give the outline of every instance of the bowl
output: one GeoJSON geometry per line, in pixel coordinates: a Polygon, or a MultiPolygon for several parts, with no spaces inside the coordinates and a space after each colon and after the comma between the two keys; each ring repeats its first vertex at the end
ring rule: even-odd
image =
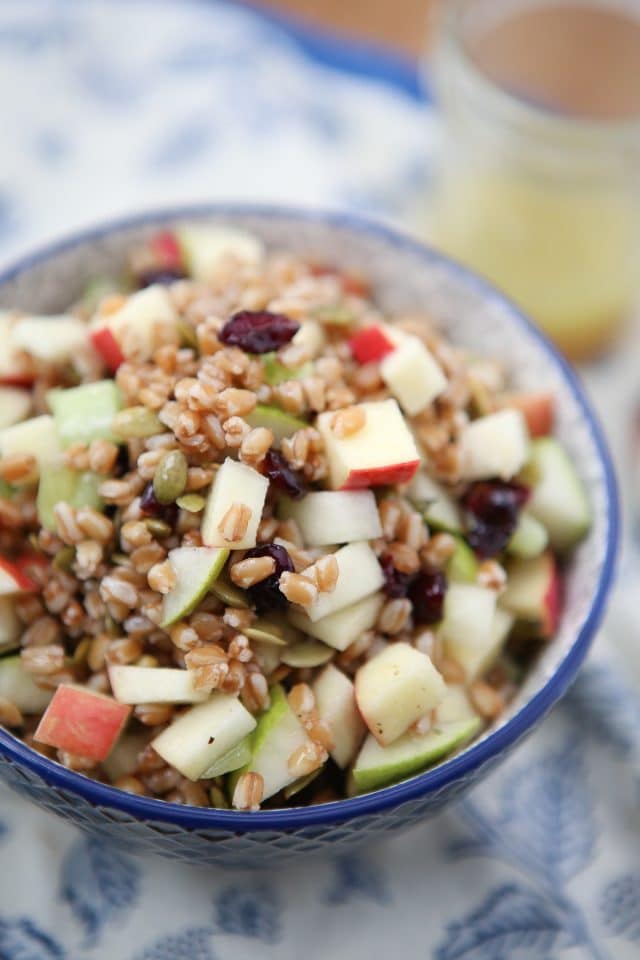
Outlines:
{"type": "Polygon", "coordinates": [[[319,852],[334,853],[418,823],[449,804],[482,778],[533,730],[573,681],[599,625],[612,580],[618,529],[618,505],[613,470],[601,429],[577,377],[547,339],[498,291],[450,259],[387,228],[352,216],[253,206],[201,206],[137,216],[83,232],[30,255],[0,275],[0,306],[16,306],[34,312],[54,312],[65,308],[80,292],[90,275],[111,272],[121,264],[127,248],[178,222],[201,220],[235,224],[255,232],[271,247],[289,248],[317,260],[336,263],[372,278],[379,303],[392,312],[426,307],[454,342],[479,354],[503,360],[519,388],[552,390],[557,399],[557,431],[586,485],[594,513],[593,529],[572,557],[567,573],[565,603],[558,633],[539,658],[507,712],[484,735],[451,759],[403,782],[366,795],[315,806],[250,813],[184,806],[131,795],[78,774],[36,753],[5,730],[0,730],[0,775],[13,788],[36,803],[108,842],[193,863],[256,866],[319,852]]]}

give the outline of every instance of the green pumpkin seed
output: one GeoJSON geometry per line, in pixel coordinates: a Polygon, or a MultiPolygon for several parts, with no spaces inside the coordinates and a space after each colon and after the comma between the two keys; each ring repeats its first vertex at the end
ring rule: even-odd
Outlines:
{"type": "Polygon", "coordinates": [[[153,487],[156,498],[161,504],[168,504],[174,502],[184,491],[187,481],[188,464],[186,458],[180,450],[173,450],[165,454],[155,470],[153,481],[153,487]]]}
{"type": "Polygon", "coordinates": [[[119,411],[113,419],[111,426],[112,432],[123,439],[140,438],[146,438],[164,432],[165,428],[154,411],[144,406],[133,406],[119,411]]]}
{"type": "Polygon", "coordinates": [[[198,494],[192,493],[190,494],[186,494],[178,498],[176,502],[179,507],[191,513],[198,513],[202,511],[206,504],[206,499],[198,494]]]}
{"type": "Polygon", "coordinates": [[[296,668],[310,668],[319,666],[325,664],[336,654],[334,649],[326,645],[316,641],[305,641],[289,648],[281,654],[281,658],[282,662],[289,666],[296,668]]]}
{"type": "Polygon", "coordinates": [[[321,322],[329,325],[342,326],[350,326],[354,324],[357,318],[353,311],[344,304],[339,302],[331,305],[320,306],[313,311],[313,315],[321,322]]]}
{"type": "Polygon", "coordinates": [[[111,555],[110,559],[112,563],[118,566],[125,566],[131,568],[133,564],[130,557],[122,552],[116,552],[111,555]]]}
{"type": "Polygon", "coordinates": [[[184,345],[198,351],[199,345],[195,330],[188,324],[181,320],[177,320],[176,326],[183,344],[184,345]]]}
{"type": "Polygon", "coordinates": [[[172,527],[164,521],[157,518],[151,518],[153,517],[144,519],[145,525],[152,535],[157,538],[163,538],[169,536],[172,532],[172,527]]]}
{"type": "Polygon", "coordinates": [[[87,637],[81,641],[76,648],[73,655],[73,661],[75,665],[84,663],[87,657],[91,643],[91,639],[87,637]]]}
{"type": "Polygon", "coordinates": [[[277,646],[286,646],[287,642],[283,635],[282,630],[277,626],[269,621],[257,618],[252,625],[243,631],[249,639],[260,642],[277,646]]]}
{"type": "Polygon", "coordinates": [[[249,604],[246,593],[229,582],[226,577],[220,576],[216,580],[210,587],[210,591],[221,601],[230,606],[240,608],[248,608],[249,604]]]}
{"type": "Polygon", "coordinates": [[[62,571],[69,571],[74,563],[76,552],[75,547],[71,546],[66,546],[61,548],[53,559],[52,566],[56,569],[62,571]]]}

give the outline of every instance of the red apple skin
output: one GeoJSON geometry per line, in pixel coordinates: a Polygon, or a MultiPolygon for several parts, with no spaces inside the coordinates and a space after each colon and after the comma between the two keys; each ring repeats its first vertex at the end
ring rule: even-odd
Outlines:
{"type": "Polygon", "coordinates": [[[360,364],[379,361],[394,350],[395,346],[389,339],[382,328],[374,325],[363,329],[350,338],[349,345],[353,355],[360,364]]]}
{"type": "Polygon", "coordinates": [[[28,387],[32,386],[35,379],[35,376],[25,372],[23,373],[0,375],[0,386],[21,387],[28,387]]]}
{"type": "Polygon", "coordinates": [[[15,565],[24,577],[32,583],[32,589],[36,590],[41,589],[40,585],[40,581],[37,575],[38,571],[46,571],[49,567],[49,561],[41,554],[33,552],[23,554],[15,560],[15,565]]]}
{"type": "Polygon", "coordinates": [[[179,242],[175,234],[171,231],[162,231],[154,236],[151,241],[151,248],[152,252],[162,266],[166,268],[178,269],[182,267],[182,254],[179,242]]]}
{"type": "Polygon", "coordinates": [[[525,419],[531,437],[541,437],[550,435],[553,431],[555,415],[555,399],[552,393],[540,392],[515,393],[505,396],[501,401],[500,406],[515,408],[521,411],[525,419]]]}
{"type": "Polygon", "coordinates": [[[34,736],[37,742],[99,762],[107,758],[126,723],[132,708],[104,695],[77,687],[63,684],[59,686],[41,719],[34,736]]]}
{"type": "Polygon", "coordinates": [[[104,361],[108,369],[114,374],[119,367],[126,360],[117,341],[113,333],[106,326],[97,330],[92,331],[90,335],[91,342],[104,361]]]}
{"type": "Polygon", "coordinates": [[[15,589],[4,589],[0,585],[0,594],[5,595],[9,595],[14,593],[33,592],[39,589],[38,585],[27,574],[20,566],[20,560],[13,563],[5,558],[0,557],[0,569],[10,576],[15,585],[15,589]]]}
{"type": "Polygon", "coordinates": [[[558,628],[563,599],[562,580],[555,560],[551,554],[547,554],[550,571],[550,580],[543,601],[542,635],[546,638],[550,638],[554,635],[558,628]]]}
{"type": "Polygon", "coordinates": [[[395,484],[402,484],[410,482],[419,466],[420,460],[415,460],[408,462],[381,467],[352,471],[340,489],[345,490],[353,490],[395,484]]]}

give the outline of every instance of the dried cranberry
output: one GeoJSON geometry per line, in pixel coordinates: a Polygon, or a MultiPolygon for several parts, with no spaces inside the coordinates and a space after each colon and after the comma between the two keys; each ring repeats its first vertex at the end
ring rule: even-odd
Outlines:
{"type": "Polygon", "coordinates": [[[484,481],[471,485],[464,499],[464,505],[470,516],[471,521],[468,536],[469,545],[482,557],[494,557],[504,550],[516,528],[520,511],[528,499],[529,489],[519,484],[500,481],[484,481]]]}
{"type": "Polygon", "coordinates": [[[274,351],[290,341],[300,328],[300,324],[283,314],[277,314],[266,311],[242,311],[233,315],[224,326],[219,334],[220,342],[230,346],[237,346],[249,353],[260,354],[274,351]]]}
{"type": "Polygon", "coordinates": [[[447,581],[445,575],[439,571],[420,573],[410,586],[409,595],[413,605],[414,620],[420,624],[433,624],[442,619],[444,600],[447,588],[447,581]]]}
{"type": "Polygon", "coordinates": [[[180,268],[164,267],[158,267],[145,270],[139,273],[136,278],[137,284],[139,288],[144,288],[154,284],[167,285],[186,278],[187,274],[180,268]]]}
{"type": "Polygon", "coordinates": [[[387,597],[394,598],[404,598],[407,596],[412,579],[411,575],[400,572],[395,568],[392,557],[386,553],[379,560],[385,579],[385,583],[383,587],[383,591],[387,597]]]}
{"type": "Polygon", "coordinates": [[[275,570],[273,574],[261,581],[248,588],[248,593],[253,604],[260,614],[279,609],[284,609],[287,605],[287,600],[278,587],[280,577],[283,572],[294,572],[294,565],[286,549],[278,544],[270,543],[248,550],[245,554],[245,559],[269,556],[275,561],[275,570]]]}
{"type": "Polygon", "coordinates": [[[292,499],[301,499],[307,493],[307,488],[300,473],[292,468],[282,454],[270,448],[264,459],[264,473],[274,485],[292,499]]]}
{"type": "Polygon", "coordinates": [[[171,526],[174,526],[177,516],[177,508],[175,503],[163,504],[157,499],[152,483],[148,483],[143,492],[140,499],[140,511],[144,516],[155,517],[163,520],[171,526]]]}

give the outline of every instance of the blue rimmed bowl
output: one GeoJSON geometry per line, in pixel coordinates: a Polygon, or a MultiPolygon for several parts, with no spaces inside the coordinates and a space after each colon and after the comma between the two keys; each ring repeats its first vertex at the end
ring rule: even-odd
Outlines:
{"type": "Polygon", "coordinates": [[[201,206],[139,216],[84,232],[29,256],[0,275],[0,305],[40,312],[57,312],[78,296],[90,276],[114,272],[122,264],[126,250],[159,229],[195,219],[236,224],[259,234],[270,248],[290,249],[315,260],[333,262],[372,278],[379,303],[388,311],[426,310],[435,318],[452,341],[476,353],[503,360],[519,388],[552,390],[557,399],[557,431],[586,485],[593,506],[594,524],[590,534],[573,556],[567,574],[565,603],[558,633],[527,678],[514,702],[496,725],[455,757],[402,783],[359,797],[310,807],[246,813],[189,807],[133,796],[87,778],[37,754],[11,734],[0,729],[0,776],[17,791],[105,841],[190,862],[248,866],[263,865],[317,851],[331,853],[415,824],[441,809],[482,777],[540,722],[574,679],[602,617],[613,574],[618,530],[618,509],[615,480],[601,429],[577,378],[546,338],[499,292],[451,260],[384,227],[351,216],[249,206],[201,206]]]}

